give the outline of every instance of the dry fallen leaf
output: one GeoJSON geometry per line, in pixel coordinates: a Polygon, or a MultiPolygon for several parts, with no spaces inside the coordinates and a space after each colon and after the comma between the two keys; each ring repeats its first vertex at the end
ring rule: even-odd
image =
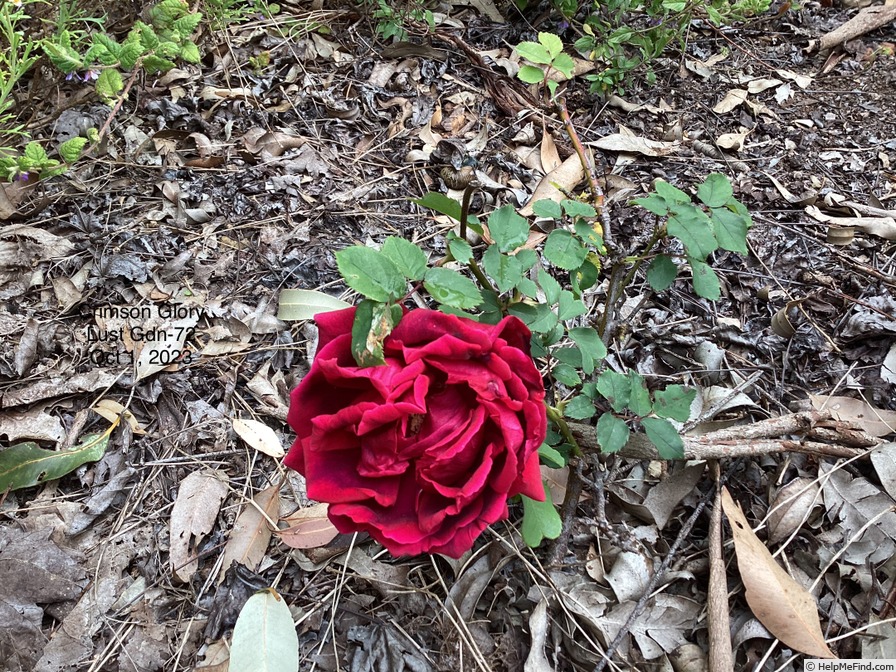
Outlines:
{"type": "Polygon", "coordinates": [[[603,150],[627,153],[641,154],[647,156],[658,157],[668,155],[677,149],[681,143],[674,141],[657,141],[642,137],[620,133],[606,136],[596,141],[585,143],[603,150]]]}
{"type": "Polygon", "coordinates": [[[328,503],[318,503],[311,506],[301,508],[281,520],[289,526],[274,532],[288,547],[302,549],[323,547],[334,539],[339,533],[327,517],[328,503]]]}
{"type": "Polygon", "coordinates": [[[896,432],[896,411],[878,409],[861,400],[844,396],[808,395],[815,410],[829,410],[835,418],[841,421],[852,423],[860,427],[871,436],[880,437],[896,432]]]}
{"type": "Polygon", "coordinates": [[[771,512],[768,519],[769,535],[769,543],[776,544],[786,539],[801,526],[808,518],[813,508],[820,504],[819,487],[816,479],[804,478],[797,478],[780,488],[771,502],[771,512]]]}
{"type": "Polygon", "coordinates": [[[209,534],[214,526],[220,507],[228,493],[227,476],[223,472],[209,469],[190,473],[182,482],[172,509],[170,521],[170,561],[173,573],[183,582],[189,582],[198,569],[198,560],[196,550],[201,541],[209,534]]]}
{"type": "Polygon", "coordinates": [[[261,422],[254,420],[233,419],[232,424],[235,433],[251,447],[276,459],[282,458],[285,452],[279,439],[274,430],[261,422]]]}
{"type": "Polygon", "coordinates": [[[844,227],[854,227],[862,230],[866,233],[877,236],[886,240],[896,240],[896,217],[837,217],[824,214],[815,206],[808,206],[804,210],[815,220],[832,225],[844,227]]]}
{"type": "Polygon", "coordinates": [[[816,600],[803,588],[777,563],[763,543],[752,530],[739,505],[734,502],[727,489],[722,489],[722,506],[730,524],[734,540],[739,572],[746,589],[746,600],[757,619],[776,637],[789,647],[817,658],[836,658],[835,654],[826,646],[817,613],[816,600]]]}
{"type": "Polygon", "coordinates": [[[578,184],[584,179],[585,175],[581,162],[576,154],[572,154],[559,166],[544,176],[539,183],[527,204],[519,210],[519,214],[525,217],[533,215],[532,204],[540,200],[547,199],[559,202],[567,197],[567,193],[573,192],[578,184]]]}
{"type": "Polygon", "coordinates": [[[235,522],[224,551],[218,583],[223,581],[227,571],[234,562],[238,563],[254,571],[265,555],[272,533],[271,521],[278,519],[279,499],[279,485],[274,485],[257,493],[239,515],[235,522]]]}
{"type": "Polygon", "coordinates": [[[720,114],[729,112],[733,110],[743,103],[747,99],[748,91],[741,89],[731,89],[722,100],[713,107],[713,112],[720,114]]]}

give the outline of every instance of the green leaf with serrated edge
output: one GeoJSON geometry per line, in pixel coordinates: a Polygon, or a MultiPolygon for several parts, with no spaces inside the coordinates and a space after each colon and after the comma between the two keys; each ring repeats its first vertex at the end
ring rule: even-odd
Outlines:
{"type": "Polygon", "coordinates": [[[605,370],[598,378],[596,385],[597,390],[610,404],[614,411],[621,412],[627,407],[630,399],[632,382],[627,375],[620,374],[611,370],[605,370]]]}
{"type": "Polygon", "coordinates": [[[563,412],[564,416],[576,420],[585,420],[591,418],[596,412],[595,406],[591,399],[584,395],[577,395],[571,399],[564,407],[563,412]]]}
{"type": "Polygon", "coordinates": [[[583,359],[581,351],[578,347],[561,347],[553,350],[551,355],[559,361],[581,370],[583,363],[583,359]]]}
{"type": "Polygon", "coordinates": [[[536,265],[539,261],[539,257],[532,249],[523,248],[516,251],[514,255],[519,261],[524,272],[527,271],[536,265]]]}
{"type": "Polygon", "coordinates": [[[123,89],[124,85],[121,75],[117,69],[111,68],[102,71],[96,81],[95,86],[97,94],[107,103],[111,103],[123,89]]]}
{"type": "Polygon", "coordinates": [[[509,313],[521,319],[531,331],[540,334],[545,334],[551,332],[557,325],[558,319],[556,314],[546,304],[535,304],[517,303],[510,306],[508,310],[509,313]]]}
{"type": "Polygon", "coordinates": [[[546,483],[543,483],[545,494],[545,502],[539,502],[521,494],[524,511],[521,532],[524,541],[528,546],[533,548],[538,546],[544,538],[551,539],[557,538],[562,530],[562,520],[552,502],[550,492],[546,483]]]}
{"type": "Polygon", "coordinates": [[[555,229],[549,234],[543,250],[544,257],[555,266],[565,270],[573,270],[579,268],[586,259],[588,251],[577,238],[567,231],[560,229],[555,229]]]}
{"type": "Polygon", "coordinates": [[[680,240],[685,246],[689,255],[701,261],[705,260],[710,253],[717,249],[718,244],[714,235],[709,217],[701,209],[689,203],[687,204],[676,204],[672,206],[667,224],[667,232],[680,240]]]}
{"type": "Polygon", "coordinates": [[[188,41],[181,45],[178,55],[180,59],[186,62],[195,64],[199,63],[201,59],[201,55],[198,47],[195,43],[188,41]]]}
{"type": "Polygon", "coordinates": [[[656,414],[661,417],[674,419],[680,422],[685,422],[689,419],[691,412],[691,406],[696,396],[696,390],[679,385],[669,385],[665,389],[654,392],[654,402],[653,407],[656,414]]]}
{"type": "Polygon", "coordinates": [[[20,443],[8,448],[0,449],[0,492],[30,487],[62,477],[88,462],[93,462],[102,458],[108,445],[108,433],[85,435],[78,445],[66,451],[56,451],[41,449],[36,443],[30,442],[20,443]]]}
{"type": "Polygon", "coordinates": [[[706,205],[711,208],[717,208],[722,207],[733,197],[733,191],[731,183],[727,177],[718,173],[711,173],[706,179],[697,189],[697,198],[706,205]]]}
{"type": "Polygon", "coordinates": [[[675,204],[690,203],[692,198],[686,193],[663,180],[657,180],[654,187],[657,194],[670,205],[675,204]]]}
{"type": "Polygon", "coordinates": [[[678,267],[671,257],[661,254],[654,258],[648,267],[647,272],[647,280],[653,290],[657,292],[665,291],[674,281],[678,272],[678,267]]]}
{"type": "Polygon", "coordinates": [[[588,309],[581,300],[575,298],[572,292],[568,290],[562,290],[560,294],[558,306],[558,316],[560,320],[568,320],[586,313],[588,309]]]}
{"type": "Polygon", "coordinates": [[[631,382],[630,395],[628,405],[629,410],[637,416],[646,416],[652,412],[652,405],[649,392],[642,376],[633,370],[628,370],[628,376],[631,382]]]}
{"type": "Polygon", "coordinates": [[[252,595],[242,607],[234,627],[229,657],[229,672],[297,672],[299,668],[299,649],[298,638],[292,615],[283,598],[272,588],[267,588],[252,595]]]}
{"type": "Polygon", "coordinates": [[[539,41],[547,51],[551,59],[555,59],[563,51],[563,44],[561,38],[554,34],[546,32],[540,32],[538,36],[539,41]]]}
{"type": "Polygon", "coordinates": [[[182,39],[186,39],[194,32],[201,21],[203,15],[199,12],[191,13],[174,20],[172,28],[180,35],[182,39]]]}
{"type": "Polygon", "coordinates": [[[92,37],[95,43],[102,45],[107,51],[117,58],[118,58],[122,47],[118,42],[108,35],[103,33],[94,33],[92,37]]]}
{"type": "Polygon", "coordinates": [[[512,252],[527,242],[529,234],[529,225],[527,220],[518,214],[511,205],[505,205],[491,213],[488,219],[488,226],[491,237],[501,252],[512,252]]]}
{"type": "Polygon", "coordinates": [[[517,76],[522,82],[529,84],[536,84],[540,83],[544,80],[545,74],[540,68],[529,65],[523,65],[518,71],[517,76]]]}
{"type": "Polygon", "coordinates": [[[539,448],[538,452],[541,463],[550,468],[560,469],[566,466],[567,461],[559,451],[545,443],[543,443],[539,448]]]}
{"type": "Polygon", "coordinates": [[[463,264],[467,264],[472,258],[472,248],[469,243],[450,231],[448,237],[448,244],[452,257],[457,261],[463,264]]]}
{"type": "Polygon", "coordinates": [[[284,321],[309,320],[317,314],[348,308],[351,304],[332,296],[316,290],[284,289],[280,292],[277,318],[284,321]]]}
{"type": "Polygon", "coordinates": [[[580,293],[594,285],[599,275],[599,268],[587,259],[571,276],[573,288],[574,292],[580,293]]]}
{"type": "Polygon", "coordinates": [[[346,248],[336,252],[337,268],[349,287],[366,297],[375,301],[384,302],[399,298],[406,292],[407,286],[405,278],[393,262],[380,251],[359,245],[346,248]]]}
{"type": "Polygon", "coordinates": [[[596,428],[597,441],[603,453],[615,453],[622,449],[628,441],[630,433],[630,429],[622,419],[616,417],[610,413],[604,413],[598,420],[596,428]]]}
{"type": "Polygon", "coordinates": [[[139,20],[135,25],[134,31],[138,32],[141,45],[147,50],[153,50],[159,45],[160,39],[151,26],[139,20]]]}
{"type": "Polygon", "coordinates": [[[59,150],[59,154],[66,163],[73,163],[79,159],[82,151],[88,142],[87,138],[81,137],[76,137],[68,140],[60,145],[59,150]]]}
{"type": "Polygon", "coordinates": [[[716,238],[721,248],[746,255],[748,251],[746,240],[747,232],[753,222],[748,215],[744,216],[727,208],[727,207],[713,209],[710,213],[710,218],[713,224],[716,238]]]}
{"type": "Polygon", "coordinates": [[[63,73],[69,74],[83,68],[85,64],[82,60],[79,54],[70,47],[52,43],[47,41],[42,44],[42,48],[47,55],[51,63],[63,73]]]}
{"type": "Polygon", "coordinates": [[[682,459],[684,455],[684,447],[683,442],[677,430],[665,419],[649,417],[641,419],[642,425],[649,440],[653,443],[661,457],[667,460],[682,459]]]}
{"type": "Polygon", "coordinates": [[[129,41],[123,45],[119,57],[121,67],[126,70],[132,70],[136,65],[139,58],[144,52],[143,46],[138,42],[129,41]]]}
{"type": "Polygon", "coordinates": [[[568,216],[573,217],[579,217],[592,218],[597,215],[595,208],[589,204],[577,200],[567,199],[562,199],[561,205],[568,216]]]}
{"type": "Polygon", "coordinates": [[[581,383],[581,379],[576,369],[573,367],[567,364],[560,363],[552,368],[552,374],[555,379],[561,383],[569,387],[575,387],[581,383]]]}
{"type": "Polygon", "coordinates": [[[523,278],[522,268],[516,257],[501,253],[495,245],[490,245],[482,257],[482,265],[485,271],[494,281],[499,291],[503,293],[513,289],[523,278]]]}
{"type": "Polygon", "coordinates": [[[693,259],[689,259],[692,269],[692,281],[696,294],[706,299],[714,301],[719,299],[721,294],[720,282],[714,270],[706,263],[693,259]]]}
{"type": "MultiPolygon", "coordinates": [[[[411,199],[411,202],[450,217],[456,221],[459,221],[461,216],[462,204],[456,200],[448,197],[443,194],[435,192],[427,192],[421,199],[411,199]]],[[[478,233],[482,234],[482,229],[477,218],[472,215],[468,215],[468,225],[478,233]]]]}
{"type": "Polygon", "coordinates": [[[401,315],[400,307],[397,315],[393,309],[397,306],[364,299],[358,304],[353,321],[351,336],[351,346],[352,354],[358,366],[363,367],[377,366],[384,364],[383,343],[394,328],[401,315]]]}
{"type": "Polygon", "coordinates": [[[597,249],[601,250],[604,246],[603,239],[595,230],[591,223],[583,219],[576,219],[574,223],[574,228],[576,235],[586,243],[591,245],[597,249]]]}
{"type": "Polygon", "coordinates": [[[539,285],[544,293],[546,303],[550,305],[556,304],[559,300],[562,287],[558,281],[543,267],[539,267],[537,276],[539,285]]]}
{"type": "Polygon", "coordinates": [[[560,206],[557,202],[547,199],[541,199],[532,205],[532,210],[535,215],[546,218],[559,219],[562,217],[562,211],[560,206]]]}
{"type": "Polygon", "coordinates": [[[569,330],[568,335],[579,347],[582,358],[582,370],[587,374],[591,374],[595,368],[595,364],[603,360],[607,354],[607,350],[597,331],[590,327],[578,327],[569,330]]]}
{"type": "Polygon", "coordinates": [[[26,145],[23,151],[23,157],[27,160],[28,164],[37,168],[48,162],[49,158],[43,147],[37,141],[29,141],[26,145]]]}
{"type": "Polygon", "coordinates": [[[169,71],[177,65],[172,61],[166,58],[163,58],[153,54],[149,54],[143,60],[143,67],[149,74],[155,74],[169,71]]]}
{"type": "Polygon", "coordinates": [[[571,57],[565,53],[560,53],[554,60],[551,65],[554,68],[561,73],[567,78],[571,78],[575,67],[575,63],[571,57]]]}
{"type": "Polygon", "coordinates": [[[526,59],[533,63],[548,65],[552,59],[551,55],[543,45],[533,42],[526,41],[517,45],[517,52],[521,57],[526,59]]]}
{"type": "Polygon", "coordinates": [[[424,277],[424,287],[436,301],[442,304],[463,309],[473,309],[482,302],[482,294],[473,282],[456,271],[445,268],[438,267],[428,269],[424,277]]]}
{"type": "Polygon", "coordinates": [[[525,296],[531,299],[537,299],[539,289],[535,282],[527,277],[523,277],[516,285],[516,289],[525,296]]]}
{"type": "Polygon", "coordinates": [[[655,194],[651,194],[646,197],[636,199],[632,199],[632,203],[638,205],[652,213],[661,216],[666,216],[669,211],[669,206],[663,198],[655,194]]]}
{"type": "Polygon", "coordinates": [[[425,274],[427,262],[427,257],[419,246],[403,238],[391,236],[384,241],[382,248],[382,253],[393,262],[400,272],[407,278],[411,280],[421,280],[425,274]]]}

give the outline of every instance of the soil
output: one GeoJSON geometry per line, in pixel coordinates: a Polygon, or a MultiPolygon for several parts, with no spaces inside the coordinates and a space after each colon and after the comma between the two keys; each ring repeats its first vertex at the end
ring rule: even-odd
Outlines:
{"type": "MultiPolygon", "coordinates": [[[[433,151],[439,139],[460,143],[487,179],[473,202],[477,212],[526,202],[544,174],[545,134],[564,160],[573,150],[556,113],[510,74],[512,45],[561,28],[548,14],[503,7],[503,25],[457,3],[434,33],[412,28],[413,48],[383,42],[371,18],[348,5],[323,10],[288,1],[279,15],[200,34],[203,62],[154,77],[139,75],[115,114],[82,83],[64,80],[43,62],[22,89],[19,109],[32,137],[52,147],[91,128],[109,127],[102,143],[61,177],[0,185],[0,448],[32,441],[46,449],[65,450],[116,423],[103,455],[57,480],[0,494],[0,670],[224,670],[236,616],[251,594],[272,585],[285,599],[297,624],[301,670],[593,670],[622,627],[608,670],[706,670],[709,557],[713,478],[702,466],[612,457],[579,465],[584,486],[561,543],[527,549],[519,536],[520,505],[458,562],[441,557],[393,558],[368,538],[341,535],[321,547],[293,548],[258,521],[251,535],[234,523],[252,497],[273,519],[308,505],[302,478],[243,441],[233,420],[262,421],[286,447],[294,438],[285,421],[289,392],[305,374],[316,337],[313,324],[278,319],[278,299],[283,289],[319,289],[352,301],[336,269],[334,251],[398,234],[441,256],[450,224],[411,202],[428,191],[446,191],[433,151]],[[189,567],[177,566],[171,526],[180,490],[198,472],[228,484],[208,521],[196,507],[189,567]],[[635,606],[657,571],[665,577],[649,599],[635,606]],[[172,319],[181,319],[182,337],[166,350],[172,319]]],[[[822,407],[823,395],[852,396],[883,412],[896,411],[896,374],[883,364],[896,343],[895,224],[886,238],[860,229],[844,244],[834,244],[821,216],[854,216],[843,200],[877,210],[858,213],[892,222],[896,199],[896,28],[891,24],[823,54],[809,45],[859,11],[809,3],[726,29],[693,23],[685,51],[670,50],[654,64],[655,83],[634,76],[618,98],[591,93],[580,76],[564,90],[574,125],[586,145],[621,130],[674,147],[660,156],[594,150],[614,239],[622,251],[638,250],[654,224],[630,199],[645,195],[658,177],[688,191],[714,171],[727,175],[753,219],[747,256],[720,251],[711,259],[723,285],[716,302],[698,298],[685,278],[655,295],[641,273],[629,286],[609,363],[638,370],[654,385],[677,382],[730,395],[727,404],[696,427],[704,432],[822,407]],[[733,88],[749,93],[732,109],[719,106],[733,88]],[[744,133],[743,148],[725,149],[725,134],[744,133]]],[[[722,479],[758,534],[799,585],[813,591],[824,639],[840,658],[896,658],[894,625],[864,627],[893,615],[895,535],[896,450],[873,462],[864,448],[859,460],[788,451],[720,460],[722,479]],[[796,521],[765,520],[772,505],[797,491],[794,482],[814,496],[783,507],[796,521]]],[[[752,570],[730,544],[725,548],[735,669],[801,670],[804,642],[778,642],[745,591],[752,570]]],[[[116,25],[126,32],[133,7],[116,7],[116,25]]],[[[550,473],[561,500],[568,474],[550,473]]]]}

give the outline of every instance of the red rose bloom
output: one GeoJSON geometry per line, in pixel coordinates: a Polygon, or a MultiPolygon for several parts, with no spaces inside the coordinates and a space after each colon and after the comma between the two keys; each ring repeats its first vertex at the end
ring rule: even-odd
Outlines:
{"type": "Polygon", "coordinates": [[[518,319],[510,316],[493,326],[423,308],[408,311],[384,343],[385,365],[359,369],[351,355],[351,330],[355,308],[316,315],[320,344],[310,372],[292,392],[288,420],[298,437],[285,459],[285,464],[306,476],[308,497],[329,504],[329,519],[342,533],[365,531],[395,555],[414,555],[428,552],[460,557],[489,524],[507,518],[507,498],[520,494],[542,501],[544,496],[537,451],[547,434],[543,383],[529,352],[530,330],[518,319]]]}

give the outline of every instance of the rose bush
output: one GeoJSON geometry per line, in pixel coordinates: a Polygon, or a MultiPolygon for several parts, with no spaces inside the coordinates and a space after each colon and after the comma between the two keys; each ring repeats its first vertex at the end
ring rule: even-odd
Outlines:
{"type": "Polygon", "coordinates": [[[543,383],[529,352],[530,332],[520,320],[509,316],[493,326],[423,308],[409,311],[384,342],[385,365],[359,368],[351,355],[351,331],[355,308],[316,315],[320,342],[310,372],[292,392],[288,420],[298,436],[284,463],[306,476],[308,497],[329,504],[329,518],[340,532],[365,531],[395,555],[413,555],[428,552],[460,557],[487,526],[508,516],[507,499],[519,493],[543,502],[544,494],[537,451],[547,435],[543,383]]]}

